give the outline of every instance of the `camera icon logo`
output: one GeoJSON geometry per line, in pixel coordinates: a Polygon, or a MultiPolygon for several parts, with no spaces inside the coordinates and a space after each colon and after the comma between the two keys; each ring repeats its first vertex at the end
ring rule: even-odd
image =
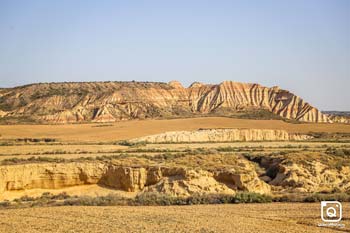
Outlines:
{"type": "Polygon", "coordinates": [[[342,218],[342,205],[340,202],[336,201],[321,201],[321,217],[322,221],[327,222],[339,222],[342,218]]]}

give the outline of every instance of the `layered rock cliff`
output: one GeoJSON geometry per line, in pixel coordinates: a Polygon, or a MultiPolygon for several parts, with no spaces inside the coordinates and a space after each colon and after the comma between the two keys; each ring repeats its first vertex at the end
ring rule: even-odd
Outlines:
{"type": "Polygon", "coordinates": [[[350,192],[350,170],[348,157],[335,156],[319,152],[297,153],[292,152],[286,155],[282,155],[276,154],[268,156],[263,156],[259,158],[254,158],[255,161],[259,163],[260,166],[266,169],[266,173],[262,174],[260,178],[266,181],[270,186],[279,191],[298,193],[298,192],[307,193],[315,193],[319,192],[323,193],[346,192],[350,192]]]}
{"type": "MultiPolygon", "coordinates": [[[[237,191],[248,191],[262,193],[270,193],[269,186],[259,179],[256,172],[251,170],[245,172],[232,170],[212,171],[179,167],[146,166],[140,167],[136,167],[116,165],[96,161],[94,162],[49,163],[18,164],[20,165],[4,165],[0,166],[0,199],[3,192],[8,191],[12,191],[36,189],[61,189],[67,187],[94,184],[102,185],[111,188],[128,192],[160,192],[175,196],[187,196],[197,193],[218,193],[233,194],[237,191]]],[[[249,164],[241,169],[250,169],[254,167],[249,164]]]]}
{"type": "Polygon", "coordinates": [[[261,109],[285,118],[307,122],[332,122],[332,119],[294,94],[276,87],[269,88],[256,84],[242,83],[226,81],[216,85],[193,83],[190,87],[184,88],[179,82],[161,83],[135,82],[96,82],[74,83],[48,83],[36,84],[0,90],[0,118],[11,119],[23,119],[53,123],[86,122],[111,122],[123,120],[166,117],[176,117],[195,116],[209,114],[229,115],[238,111],[261,109]]]}
{"type": "Polygon", "coordinates": [[[261,129],[204,129],[206,130],[186,131],[179,131],[167,132],[159,134],[146,136],[130,140],[130,142],[137,143],[137,142],[160,143],[202,142],[223,142],[246,141],[285,141],[306,140],[311,138],[311,136],[293,133],[289,133],[283,130],[261,129]]]}
{"type": "Polygon", "coordinates": [[[42,163],[24,164],[0,166],[0,192],[40,188],[45,189],[57,189],[72,186],[88,184],[97,184],[107,169],[104,164],[99,162],[87,163],[42,163]]]}
{"type": "Polygon", "coordinates": [[[180,157],[169,162],[158,165],[147,165],[143,162],[130,162],[117,160],[112,162],[90,161],[51,163],[32,163],[12,165],[0,165],[0,202],[5,194],[13,191],[37,189],[62,189],[67,187],[97,184],[106,188],[136,193],[153,192],[164,193],[173,196],[190,196],[196,194],[234,194],[240,191],[245,191],[265,194],[288,193],[312,193],[316,192],[329,193],[350,192],[350,158],[319,152],[292,152],[285,154],[285,153],[233,155],[225,154],[220,155],[214,154],[199,156],[180,157]],[[184,166],[181,162],[185,162],[190,166],[184,166]]]}

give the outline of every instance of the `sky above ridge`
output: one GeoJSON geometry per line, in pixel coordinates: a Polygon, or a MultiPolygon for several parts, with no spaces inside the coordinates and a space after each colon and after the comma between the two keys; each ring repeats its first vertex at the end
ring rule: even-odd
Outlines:
{"type": "Polygon", "coordinates": [[[10,87],[39,82],[86,81],[164,81],[179,80],[185,87],[195,81],[207,83],[219,83],[225,80],[254,83],[259,83],[266,86],[279,86],[300,96],[308,102],[322,110],[339,110],[350,111],[350,1],[346,0],[269,0],[213,1],[205,0],[149,1],[65,0],[56,1],[34,0],[0,0],[0,87],[10,87]]]}

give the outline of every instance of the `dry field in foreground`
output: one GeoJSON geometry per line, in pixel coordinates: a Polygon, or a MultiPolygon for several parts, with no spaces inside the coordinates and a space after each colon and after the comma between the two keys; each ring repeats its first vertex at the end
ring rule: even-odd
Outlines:
{"type": "Polygon", "coordinates": [[[69,142],[78,141],[102,142],[109,141],[124,140],[148,135],[162,133],[168,131],[191,130],[196,130],[200,128],[245,128],[268,129],[281,129],[297,133],[320,132],[328,132],[332,133],[337,132],[346,133],[350,133],[350,125],[340,124],[325,124],[307,123],[295,124],[289,123],[279,120],[257,120],[239,119],[220,117],[205,117],[201,118],[176,119],[166,120],[137,120],[103,124],[82,124],[60,125],[0,125],[0,133],[3,139],[26,138],[55,138],[60,140],[69,142]]]}
{"type": "Polygon", "coordinates": [[[220,205],[174,206],[132,206],[96,207],[53,207],[18,209],[0,210],[0,232],[100,232],[222,232],[237,232],[241,233],[262,232],[286,232],[290,233],[295,232],[299,233],[304,232],[350,232],[350,209],[349,203],[343,203],[343,220],[341,223],[345,224],[345,228],[332,228],[318,227],[317,225],[322,222],[320,216],[320,203],[307,204],[303,203],[271,203],[269,204],[242,204],[220,205]]]}

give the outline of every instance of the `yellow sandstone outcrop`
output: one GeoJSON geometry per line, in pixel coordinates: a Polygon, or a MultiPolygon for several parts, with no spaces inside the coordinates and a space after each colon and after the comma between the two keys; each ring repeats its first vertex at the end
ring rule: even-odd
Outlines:
{"type": "Polygon", "coordinates": [[[105,173],[106,169],[105,164],[96,162],[86,163],[81,163],[75,162],[73,163],[36,163],[30,164],[8,165],[0,166],[0,192],[9,191],[40,188],[45,189],[55,189],[78,185],[91,184],[95,184],[100,180],[101,176],[105,173]]]}
{"type": "Polygon", "coordinates": [[[280,186],[288,190],[296,192],[328,192],[330,193],[336,190],[336,192],[346,192],[350,190],[350,169],[348,166],[344,166],[339,169],[330,167],[326,164],[324,164],[318,161],[311,161],[313,162],[300,163],[292,162],[280,164],[278,168],[278,172],[276,176],[269,184],[276,186],[280,186]]]}
{"type": "Polygon", "coordinates": [[[158,192],[176,196],[190,196],[194,194],[233,194],[240,191],[254,192],[264,194],[268,194],[275,191],[282,192],[304,193],[325,192],[331,193],[336,192],[350,192],[350,170],[347,159],[325,154],[318,152],[309,152],[304,154],[298,154],[290,153],[286,155],[254,155],[253,162],[241,156],[231,157],[232,161],[225,166],[205,166],[201,168],[193,166],[185,167],[178,165],[149,166],[145,165],[134,166],[122,165],[116,162],[101,162],[97,161],[50,163],[33,163],[13,165],[0,165],[0,200],[4,198],[2,194],[20,190],[43,189],[60,189],[68,187],[95,184],[108,188],[134,193],[147,192],[158,192]]]}
{"type": "Polygon", "coordinates": [[[187,142],[223,142],[246,141],[282,141],[305,140],[312,138],[307,135],[289,133],[283,130],[261,129],[204,129],[206,130],[186,131],[179,131],[167,132],[159,134],[142,137],[130,140],[130,142],[139,142],[160,143],[164,143],[168,142],[172,143],[187,142]]]}
{"type": "Polygon", "coordinates": [[[8,191],[12,191],[36,189],[59,189],[67,187],[92,184],[96,184],[128,192],[152,192],[156,191],[176,196],[187,196],[197,193],[210,193],[233,194],[237,191],[247,191],[263,193],[269,193],[270,189],[268,185],[258,178],[257,174],[253,171],[242,174],[232,171],[217,171],[213,172],[204,170],[178,167],[134,167],[109,164],[101,162],[72,162],[68,163],[41,163],[10,165],[4,165],[0,166],[0,200],[3,192],[8,191]]]}

